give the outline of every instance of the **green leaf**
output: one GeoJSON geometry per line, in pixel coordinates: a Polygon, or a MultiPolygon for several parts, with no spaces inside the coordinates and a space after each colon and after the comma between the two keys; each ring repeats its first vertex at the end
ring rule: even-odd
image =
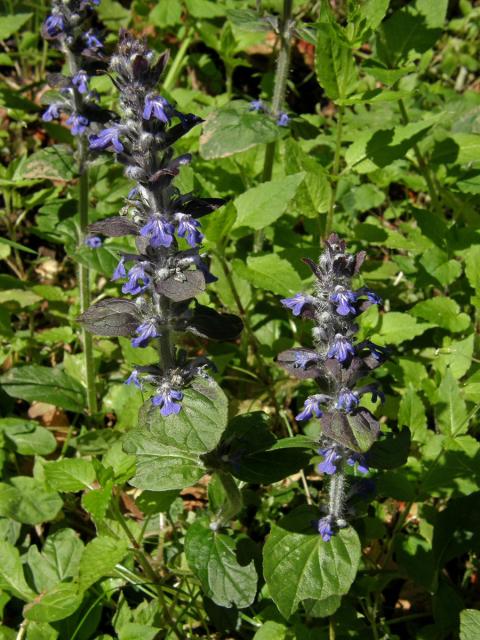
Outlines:
{"type": "Polygon", "coordinates": [[[458,154],[455,159],[456,164],[462,164],[478,162],[480,155],[480,135],[473,133],[453,133],[450,137],[452,138],[458,147],[458,154]]]}
{"type": "Polygon", "coordinates": [[[296,293],[302,289],[302,282],[300,277],[288,260],[280,258],[277,254],[270,253],[259,256],[248,256],[246,265],[238,259],[233,260],[233,270],[239,277],[246,280],[256,287],[267,290],[279,295],[287,296],[296,293]]]}
{"type": "Polygon", "coordinates": [[[185,552],[188,564],[201,583],[205,594],[218,605],[224,607],[230,607],[234,605],[241,609],[251,605],[255,597],[257,584],[257,576],[253,560],[243,564],[239,563],[238,554],[234,540],[229,536],[210,529],[207,522],[198,520],[188,528],[185,540],[185,552]]]}
{"type": "Polygon", "coordinates": [[[461,395],[458,382],[453,376],[449,368],[447,370],[436,393],[436,399],[435,414],[437,423],[442,433],[452,437],[468,432],[468,416],[465,403],[461,395]]]}
{"type": "Polygon", "coordinates": [[[230,473],[242,481],[258,484],[270,484],[289,476],[308,464],[312,454],[311,441],[302,441],[300,446],[297,438],[287,438],[277,441],[271,430],[270,419],[264,412],[253,412],[240,415],[231,420],[220,445],[220,449],[228,451],[226,455],[230,473]]]}
{"type": "Polygon", "coordinates": [[[211,159],[227,157],[246,150],[258,145],[272,142],[279,138],[282,134],[281,128],[277,126],[274,120],[265,114],[250,111],[248,103],[241,101],[235,101],[210,114],[205,122],[200,140],[200,155],[206,159],[211,159]]]}
{"type": "Polygon", "coordinates": [[[253,229],[263,229],[277,220],[286,211],[289,204],[294,197],[305,176],[304,172],[298,173],[266,182],[244,192],[234,200],[234,204],[237,210],[237,217],[233,228],[246,227],[253,229]]]}
{"type": "Polygon", "coordinates": [[[398,412],[398,426],[407,426],[410,430],[414,439],[417,439],[425,433],[427,426],[427,419],[424,405],[422,401],[411,385],[409,385],[401,399],[398,412]]]}
{"type": "Polygon", "coordinates": [[[318,81],[330,99],[335,100],[345,98],[355,90],[358,72],[355,64],[350,46],[339,37],[338,28],[329,23],[320,23],[317,27],[317,42],[315,62],[315,67],[318,81]]]}
{"type": "Polygon", "coordinates": [[[466,251],[464,255],[465,265],[465,272],[469,282],[473,289],[480,292],[480,269],[477,267],[480,263],[480,245],[473,245],[466,251]]]}
{"type": "Polygon", "coordinates": [[[53,145],[37,151],[30,155],[24,164],[21,173],[18,177],[22,179],[42,179],[58,181],[70,181],[76,176],[75,162],[71,147],[62,143],[61,145],[53,145]]]}
{"type": "Polygon", "coordinates": [[[13,417],[0,419],[0,431],[6,438],[16,452],[22,455],[47,455],[53,452],[56,448],[57,444],[54,435],[47,429],[38,425],[36,422],[13,417]]]}
{"type": "Polygon", "coordinates": [[[172,490],[163,492],[143,491],[141,494],[136,500],[136,504],[141,511],[146,515],[154,515],[167,512],[174,500],[178,497],[179,493],[178,490],[172,490]]]}
{"type": "Polygon", "coordinates": [[[130,21],[130,11],[122,6],[120,3],[114,0],[102,0],[96,9],[101,20],[107,27],[113,31],[117,31],[122,27],[127,27],[130,21]]]}
{"type": "Polygon", "coordinates": [[[187,487],[199,480],[206,472],[201,456],[213,449],[218,443],[227,423],[227,400],[223,392],[215,382],[197,378],[191,386],[185,390],[182,402],[182,409],[179,414],[163,417],[158,409],[147,400],[140,413],[140,428],[127,434],[123,449],[128,453],[136,455],[137,463],[136,476],[130,481],[134,486],[156,491],[163,491],[187,487]]]}
{"type": "Polygon", "coordinates": [[[115,566],[122,561],[128,550],[128,544],[126,540],[122,539],[116,539],[105,536],[99,536],[87,544],[84,551],[80,562],[79,573],[79,582],[81,590],[85,590],[100,579],[107,576],[115,575],[115,566]]]}
{"type": "Polygon", "coordinates": [[[462,267],[459,261],[455,259],[449,259],[447,253],[436,247],[432,247],[424,252],[419,261],[424,268],[429,278],[438,283],[443,287],[447,287],[460,277],[462,271],[462,267]]]}
{"type": "Polygon", "coordinates": [[[394,312],[390,312],[380,316],[381,320],[380,324],[380,328],[377,334],[371,338],[375,343],[378,339],[382,344],[399,344],[407,340],[410,340],[422,334],[428,329],[432,328],[433,324],[420,322],[415,318],[406,313],[394,312]]]}
{"type": "Polygon", "coordinates": [[[393,67],[412,60],[432,47],[441,35],[449,0],[418,0],[401,8],[383,22],[379,30],[376,43],[377,53],[382,61],[393,67]]]}
{"type": "Polygon", "coordinates": [[[0,41],[6,40],[19,31],[28,21],[33,15],[33,13],[17,13],[6,16],[0,16],[0,41]]]}
{"type": "Polygon", "coordinates": [[[271,620],[267,620],[258,629],[253,637],[253,640],[285,640],[287,636],[288,628],[284,624],[271,620]]]}
{"type": "Polygon", "coordinates": [[[460,640],[477,640],[480,636],[480,610],[466,609],[460,613],[460,640]]]}
{"type": "Polygon", "coordinates": [[[368,465],[378,469],[392,469],[404,465],[407,461],[411,440],[409,428],[404,428],[398,433],[394,433],[390,432],[384,435],[376,442],[372,446],[368,452],[368,465]]]}
{"type": "Polygon", "coordinates": [[[168,0],[167,2],[163,1],[157,2],[149,15],[149,19],[152,24],[158,27],[163,28],[175,25],[180,23],[182,8],[182,3],[178,0],[168,0]]]}
{"type": "Polygon", "coordinates": [[[360,173],[367,173],[379,168],[383,168],[404,157],[410,148],[425,136],[434,123],[435,117],[426,120],[388,128],[378,129],[372,132],[371,128],[356,135],[355,140],[345,153],[345,159],[349,167],[360,173]]]}
{"type": "Polygon", "coordinates": [[[96,478],[95,471],[91,461],[79,458],[66,458],[64,459],[45,463],[44,469],[45,477],[48,484],[54,490],[65,492],[74,492],[90,488],[96,478]]]}
{"type": "Polygon", "coordinates": [[[0,540],[0,589],[4,590],[18,598],[27,601],[33,599],[36,595],[28,585],[25,579],[22,565],[18,549],[5,540],[0,540]]]}
{"type": "Polygon", "coordinates": [[[58,493],[48,490],[39,482],[33,478],[25,476],[17,476],[11,479],[11,484],[0,483],[0,516],[7,517],[21,523],[34,525],[53,520],[63,506],[63,502],[58,493]]]}
{"type": "Polygon", "coordinates": [[[38,622],[54,622],[66,618],[75,612],[80,607],[84,595],[78,592],[78,585],[71,583],[61,583],[49,591],[38,596],[33,603],[26,605],[23,612],[26,619],[38,622]]]}
{"type": "Polygon", "coordinates": [[[49,403],[81,414],[85,406],[85,393],[81,384],[59,369],[54,369],[37,365],[28,365],[12,369],[0,377],[0,383],[5,392],[10,396],[28,401],[39,401],[49,403]]]}
{"type": "Polygon", "coordinates": [[[445,329],[451,332],[461,332],[466,330],[470,325],[470,319],[468,315],[460,312],[460,307],[453,299],[441,296],[437,296],[430,299],[418,303],[409,311],[412,315],[428,321],[435,325],[445,329]]]}
{"type": "Polygon", "coordinates": [[[197,18],[202,19],[209,19],[224,16],[226,12],[225,8],[220,3],[208,0],[185,0],[188,13],[197,18]]]}
{"type": "Polygon", "coordinates": [[[27,555],[28,564],[33,576],[35,587],[39,593],[51,590],[60,582],[71,578],[74,579],[78,576],[80,560],[83,552],[84,546],[77,533],[72,529],[62,529],[49,535],[41,553],[36,545],[30,546],[27,555]]]}
{"type": "Polygon", "coordinates": [[[274,525],[264,547],[264,575],[272,598],[283,616],[289,618],[296,610],[301,601],[312,598],[321,600],[331,596],[347,593],[356,575],[361,553],[360,541],[357,534],[353,528],[342,529],[328,542],[324,542],[312,525],[312,521],[318,520],[319,515],[316,509],[306,506],[298,508],[274,525]]]}

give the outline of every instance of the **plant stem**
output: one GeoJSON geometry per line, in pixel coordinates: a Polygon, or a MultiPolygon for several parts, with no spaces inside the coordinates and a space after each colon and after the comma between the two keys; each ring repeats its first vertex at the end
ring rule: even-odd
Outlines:
{"type": "Polygon", "coordinates": [[[335,205],[336,201],[341,154],[342,134],[343,123],[344,107],[339,105],[339,107],[337,118],[337,125],[334,157],[331,175],[331,191],[325,227],[325,237],[328,237],[332,231],[335,205]]]}
{"type": "MultiPolygon", "coordinates": [[[[413,149],[419,169],[426,182],[432,204],[437,214],[441,215],[443,214],[434,183],[433,179],[428,166],[418,145],[416,143],[413,145],[413,149]]],[[[409,124],[409,119],[405,104],[403,100],[399,98],[398,103],[403,125],[409,124]]]]}
{"type": "Polygon", "coordinates": [[[174,86],[183,65],[188,49],[194,38],[194,33],[192,29],[189,33],[188,28],[183,41],[177,52],[163,83],[163,88],[167,91],[171,90],[174,86]]]}
{"type": "Polygon", "coordinates": [[[344,499],[345,475],[343,468],[339,467],[336,473],[333,474],[330,480],[329,489],[329,515],[337,519],[342,517],[344,499]]]}
{"type": "MultiPolygon", "coordinates": [[[[274,79],[274,85],[271,109],[273,116],[277,117],[281,112],[285,99],[288,76],[289,72],[291,44],[291,21],[293,5],[293,0],[284,0],[283,5],[282,19],[279,25],[279,38],[280,44],[274,79]]],[[[262,178],[262,182],[267,182],[272,179],[274,162],[276,147],[276,142],[271,142],[266,145],[262,178]]],[[[263,230],[256,231],[254,242],[254,251],[258,252],[262,251],[264,240],[264,234],[263,230]]]]}
{"type": "MultiPolygon", "coordinates": [[[[82,327],[81,332],[81,338],[83,346],[85,368],[88,412],[92,415],[98,411],[97,403],[95,377],[95,365],[93,353],[93,342],[92,335],[82,327]]],[[[85,237],[89,221],[88,217],[89,193],[89,188],[88,169],[86,165],[86,157],[87,153],[85,141],[79,139],[80,166],[79,195],[79,205],[80,227],[81,237],[85,237]]],[[[82,314],[88,309],[91,300],[90,291],[90,268],[86,265],[80,264],[78,270],[78,277],[80,297],[80,310],[82,314]]]]}
{"type": "MultiPolygon", "coordinates": [[[[87,141],[85,136],[79,135],[77,141],[79,180],[79,212],[80,242],[82,242],[87,232],[89,221],[89,198],[88,149],[87,141]]],[[[93,342],[92,335],[82,326],[80,330],[84,356],[85,370],[85,380],[87,395],[87,404],[88,412],[92,415],[98,412],[95,379],[95,366],[93,354],[93,342]]],[[[78,269],[78,278],[80,298],[80,310],[83,314],[90,306],[90,270],[87,265],[79,264],[78,269]]],[[[75,75],[78,71],[78,63],[74,53],[65,45],[63,50],[69,69],[70,75],[75,75]]],[[[80,114],[82,110],[82,96],[74,86],[73,93],[75,110],[80,114]]]]}

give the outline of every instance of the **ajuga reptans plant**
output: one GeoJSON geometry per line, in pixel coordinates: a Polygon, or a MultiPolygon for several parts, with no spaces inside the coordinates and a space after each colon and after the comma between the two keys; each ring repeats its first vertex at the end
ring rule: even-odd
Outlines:
{"type": "Polygon", "coordinates": [[[365,258],[365,252],[349,254],[343,241],[332,233],[325,243],[325,249],[317,264],[305,258],[316,278],[313,295],[300,293],[291,298],[283,299],[281,303],[295,315],[314,321],[313,336],[314,348],[297,348],[284,351],[278,358],[280,365],[300,379],[314,379],[318,386],[318,392],[307,397],[296,419],[300,421],[319,418],[321,422],[321,436],[319,452],[323,460],[318,466],[319,471],[330,476],[329,499],[325,516],[316,523],[319,533],[326,542],[339,530],[347,525],[346,486],[345,466],[350,465],[362,473],[368,473],[368,456],[365,455],[379,434],[379,423],[368,409],[359,405],[362,395],[369,393],[374,401],[383,396],[376,386],[371,384],[357,386],[358,382],[384,361],[386,350],[369,341],[357,342],[354,337],[358,329],[356,317],[372,304],[380,304],[380,298],[367,287],[352,290],[352,280],[357,274],[365,258]]]}
{"type": "Polygon", "coordinates": [[[198,375],[204,375],[208,360],[202,356],[188,360],[184,351],[176,349],[173,338],[176,332],[188,331],[202,337],[227,340],[236,338],[242,329],[241,321],[234,315],[222,314],[192,301],[214,278],[210,273],[200,248],[203,237],[199,218],[223,204],[223,200],[198,198],[190,193],[182,195],[172,182],[182,166],[191,162],[190,154],[174,157],[173,144],[202,120],[198,117],[180,112],[158,93],[157,85],[168,58],[166,53],[157,58],[143,42],[126,33],[121,33],[118,50],[111,58],[110,69],[119,92],[120,120],[89,138],[90,148],[94,150],[111,150],[125,167],[125,175],[135,183],[128,195],[120,215],[90,225],[90,232],[110,236],[134,235],[138,253],[122,253],[112,280],[123,280],[122,292],[132,297],[102,300],[91,307],[79,319],[90,332],[106,336],[131,336],[131,344],[139,349],[156,342],[160,356],[160,364],[156,366],[140,366],[132,371],[126,382],[141,388],[146,384],[154,390],[151,401],[164,417],[180,412],[184,388],[198,375]]]}
{"type": "MultiPolygon", "coordinates": [[[[88,136],[97,131],[110,119],[112,113],[98,105],[98,95],[90,89],[90,78],[107,68],[107,58],[103,50],[103,44],[95,27],[97,19],[93,6],[99,4],[100,0],[53,0],[51,12],[43,24],[42,35],[64,54],[68,69],[68,76],[57,73],[48,75],[48,82],[58,90],[54,95],[47,94],[46,99],[48,106],[42,117],[45,122],[50,122],[64,115],[68,116],[66,122],[76,140],[76,156],[79,180],[78,200],[79,222],[79,245],[85,244],[92,249],[98,248],[101,243],[100,238],[88,235],[87,230],[89,219],[89,191],[88,166],[90,155],[88,144],[88,136]]],[[[82,330],[82,339],[84,351],[88,408],[91,414],[96,413],[97,405],[95,383],[95,369],[91,336],[82,330]]],[[[90,305],[90,275],[88,265],[82,262],[78,267],[78,279],[80,295],[80,309],[83,313],[90,305]]]]}

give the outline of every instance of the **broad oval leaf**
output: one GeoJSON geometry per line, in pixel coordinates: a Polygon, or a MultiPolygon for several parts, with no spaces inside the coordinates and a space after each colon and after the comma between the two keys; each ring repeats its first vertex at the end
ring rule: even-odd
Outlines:
{"type": "Polygon", "coordinates": [[[26,619],[38,622],[52,622],[64,619],[76,611],[81,604],[83,599],[83,594],[79,592],[78,584],[70,583],[60,583],[50,591],[44,594],[39,595],[34,601],[24,607],[24,615],[26,619]]]}
{"type": "Polygon", "coordinates": [[[81,413],[85,405],[85,391],[81,384],[61,370],[37,365],[29,365],[11,369],[0,378],[0,383],[5,392],[10,396],[28,401],[42,401],[74,412],[81,413]]]}
{"type": "Polygon", "coordinates": [[[250,111],[248,103],[241,101],[236,101],[210,114],[205,122],[200,140],[200,152],[203,158],[210,159],[226,157],[246,150],[259,144],[264,144],[272,142],[280,137],[283,133],[273,119],[264,114],[250,111]]]}
{"type": "Polygon", "coordinates": [[[129,433],[124,442],[124,451],[136,455],[136,474],[131,482],[134,486],[155,491],[162,491],[187,487],[201,478],[207,472],[201,457],[217,445],[227,424],[227,399],[220,387],[212,380],[198,378],[184,392],[181,411],[176,415],[163,417],[158,408],[147,401],[140,411],[139,422],[140,428],[129,433]]]}
{"type": "Polygon", "coordinates": [[[325,436],[342,445],[348,448],[358,452],[364,453],[368,451],[378,437],[380,429],[380,425],[374,416],[367,409],[360,407],[355,414],[348,414],[338,411],[327,412],[322,416],[321,421],[322,431],[325,436]]]}
{"type": "Polygon", "coordinates": [[[297,610],[300,602],[311,599],[323,600],[330,597],[347,593],[356,575],[361,553],[360,541],[356,532],[352,527],[340,530],[329,542],[324,542],[312,524],[320,516],[314,507],[302,506],[291,513],[274,525],[264,547],[263,558],[264,574],[270,593],[280,612],[288,619],[297,610]]]}
{"type": "Polygon", "coordinates": [[[188,564],[201,583],[205,594],[214,601],[217,605],[228,608],[234,605],[241,609],[251,605],[255,597],[258,579],[253,560],[249,560],[248,564],[240,564],[235,542],[230,536],[211,530],[206,520],[196,521],[196,522],[188,528],[185,541],[185,552],[188,564]]]}
{"type": "Polygon", "coordinates": [[[33,478],[25,476],[17,476],[11,479],[11,484],[4,483],[0,483],[0,516],[7,517],[21,523],[33,525],[52,520],[56,517],[63,505],[63,501],[56,492],[46,489],[43,484],[33,478]]]}

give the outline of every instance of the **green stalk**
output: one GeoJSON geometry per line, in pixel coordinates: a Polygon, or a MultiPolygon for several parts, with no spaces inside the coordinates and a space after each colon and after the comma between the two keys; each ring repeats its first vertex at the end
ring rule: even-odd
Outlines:
{"type": "MultiPolygon", "coordinates": [[[[428,166],[419,147],[416,143],[413,145],[413,149],[419,169],[426,182],[432,204],[437,214],[442,215],[442,209],[437,194],[433,179],[428,166]]],[[[403,100],[399,98],[398,103],[403,125],[409,124],[409,117],[403,100]]]]}
{"type": "Polygon", "coordinates": [[[344,107],[340,106],[338,111],[337,122],[337,126],[334,157],[331,175],[331,191],[325,227],[325,237],[328,237],[332,231],[335,205],[336,201],[338,181],[340,165],[341,154],[342,134],[344,107]]]}
{"type": "MultiPolygon", "coordinates": [[[[79,135],[77,144],[79,168],[79,210],[80,238],[84,239],[89,223],[89,179],[87,162],[88,158],[88,148],[85,136],[79,135]]],[[[82,327],[80,332],[83,349],[85,368],[85,380],[87,395],[87,406],[89,414],[92,415],[98,412],[95,378],[95,366],[93,352],[93,344],[92,335],[82,327]]],[[[91,300],[90,291],[90,268],[86,265],[80,264],[78,268],[78,277],[80,300],[80,310],[83,314],[88,308],[91,300]]],[[[65,46],[64,53],[69,67],[69,71],[72,76],[79,70],[74,54],[65,46]]],[[[82,104],[82,97],[74,86],[73,91],[75,110],[80,112],[82,104]]]]}
{"type": "Polygon", "coordinates": [[[175,56],[163,83],[163,88],[167,91],[171,90],[175,84],[175,83],[183,65],[188,49],[194,38],[194,32],[187,30],[183,41],[175,56]]]}
{"type": "MultiPolygon", "coordinates": [[[[293,0],[284,0],[283,6],[282,19],[279,28],[279,32],[280,45],[275,73],[273,94],[272,101],[272,113],[274,117],[278,116],[282,109],[285,99],[289,70],[291,46],[291,40],[290,23],[292,15],[293,4],[293,0]]],[[[262,182],[267,182],[272,179],[274,162],[276,147],[276,142],[271,142],[266,145],[262,178],[262,182]]],[[[264,241],[264,233],[262,229],[255,233],[254,246],[254,251],[259,252],[262,250],[264,241]]]]}
{"type": "MultiPolygon", "coordinates": [[[[87,398],[87,405],[90,415],[95,414],[98,410],[97,403],[95,377],[95,366],[93,352],[93,342],[92,335],[82,327],[81,330],[81,337],[83,348],[85,367],[87,398]]],[[[79,205],[80,227],[81,237],[83,238],[86,234],[89,221],[88,209],[89,201],[89,188],[88,169],[86,165],[86,157],[87,153],[85,141],[79,139],[80,167],[79,194],[79,205]]],[[[83,314],[90,305],[91,300],[90,291],[90,268],[86,265],[80,263],[78,271],[78,277],[80,297],[80,310],[83,314]]]]}

